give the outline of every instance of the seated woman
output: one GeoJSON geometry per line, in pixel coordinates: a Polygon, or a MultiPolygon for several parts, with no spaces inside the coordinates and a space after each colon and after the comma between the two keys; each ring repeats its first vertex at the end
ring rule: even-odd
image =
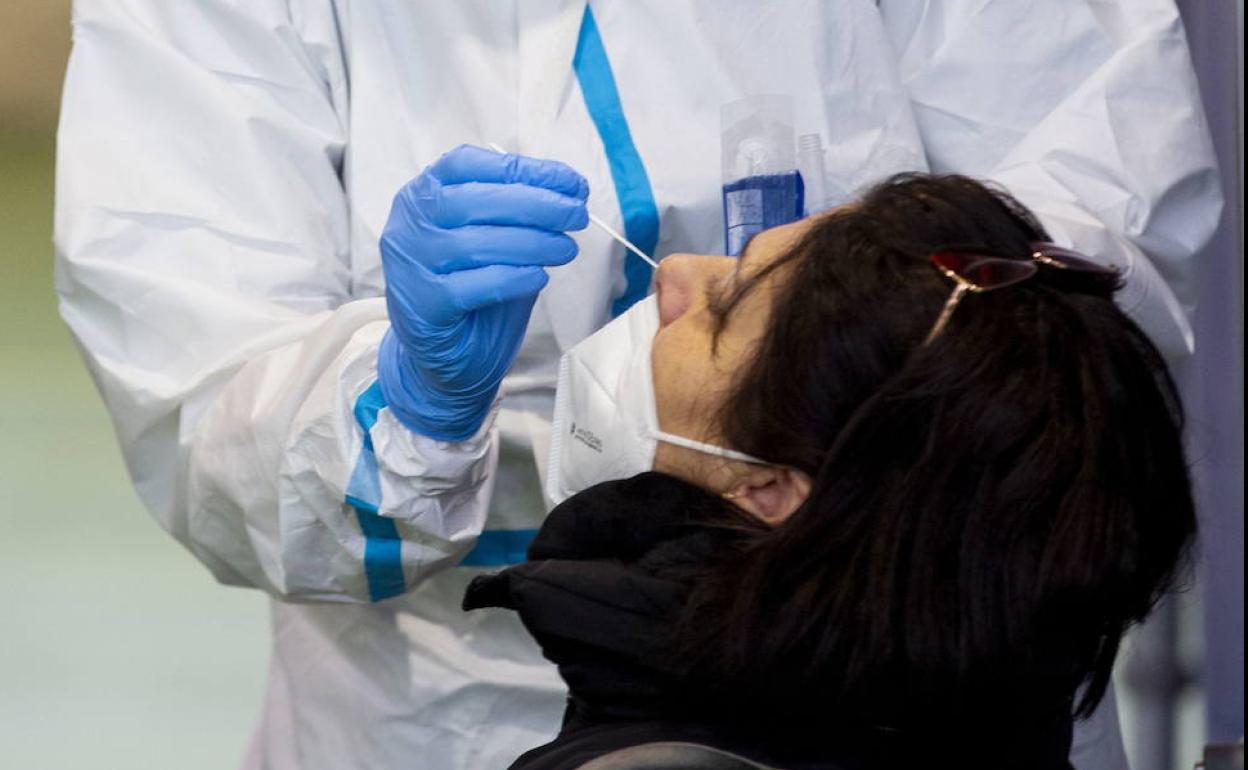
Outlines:
{"type": "Polygon", "coordinates": [[[1181,408],[1165,364],[1145,336],[1112,302],[1118,276],[1051,245],[1038,222],[1013,198],[964,177],[909,176],[888,181],[853,205],[757,235],[741,259],[677,254],[664,260],[657,277],[659,327],[651,354],[658,440],[651,473],[592,486],[556,507],[530,549],[531,562],[474,581],[464,605],[514,608],[570,686],[566,721],[557,739],[520,757],[514,769],[565,770],[626,746],[681,740],[723,749],[782,768],[1067,768],[1073,719],[1089,714],[1106,690],[1121,638],[1170,585],[1194,534],[1195,518],[1181,442],[1181,408]],[[709,453],[707,443],[732,448],[727,457],[709,453]]]}

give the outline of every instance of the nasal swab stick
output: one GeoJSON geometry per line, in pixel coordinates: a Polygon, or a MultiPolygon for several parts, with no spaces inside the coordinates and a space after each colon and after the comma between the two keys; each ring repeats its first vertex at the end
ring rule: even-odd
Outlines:
{"type": "MultiPolygon", "coordinates": [[[[657,262],[641,250],[613,228],[590,211],[587,216],[591,222],[602,230],[608,235],[654,268],[658,268],[657,262]]],[[[487,145],[493,150],[501,154],[507,154],[503,148],[493,142],[487,145]]]]}
{"type": "Polygon", "coordinates": [[[594,214],[587,211],[589,220],[615,240],[651,266],[656,269],[659,268],[657,262],[643,252],[636,246],[594,214]]]}

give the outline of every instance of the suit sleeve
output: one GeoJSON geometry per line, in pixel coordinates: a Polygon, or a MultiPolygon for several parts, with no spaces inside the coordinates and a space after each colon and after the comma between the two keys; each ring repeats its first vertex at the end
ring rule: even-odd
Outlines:
{"type": "Polygon", "coordinates": [[[491,420],[471,440],[453,444],[420,437],[399,426],[377,395],[375,353],[388,323],[383,299],[352,296],[350,210],[342,179],[349,124],[346,71],[334,7],[327,2],[166,2],[162,0],[80,0],[73,11],[74,46],[67,73],[59,134],[55,231],[59,306],[108,408],[137,492],[157,520],[226,583],[259,587],[283,599],[303,601],[370,601],[402,593],[430,571],[453,562],[470,547],[483,524],[497,448],[491,420]]]}

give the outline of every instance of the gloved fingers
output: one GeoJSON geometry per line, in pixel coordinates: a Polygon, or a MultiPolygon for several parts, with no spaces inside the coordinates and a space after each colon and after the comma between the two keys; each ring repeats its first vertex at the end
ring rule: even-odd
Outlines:
{"type": "Polygon", "coordinates": [[[544,269],[534,266],[490,265],[468,270],[462,270],[439,277],[440,282],[454,305],[463,313],[519,299],[533,297],[545,286],[549,279],[544,269]]]}
{"type": "Polygon", "coordinates": [[[588,215],[585,200],[544,188],[521,184],[507,184],[476,182],[468,182],[443,186],[439,193],[437,206],[432,218],[436,225],[443,228],[453,228],[469,225],[495,225],[529,227],[558,232],[581,230],[588,225],[588,215]]]}
{"type": "Polygon", "coordinates": [[[575,257],[579,249],[575,241],[567,235],[526,227],[511,227],[487,225],[469,225],[439,232],[440,248],[436,248],[437,262],[426,265],[435,273],[446,274],[491,265],[551,267],[565,264],[575,257]]]}
{"type": "Polygon", "coordinates": [[[507,184],[522,184],[543,188],[584,200],[588,197],[588,183],[582,175],[561,162],[511,154],[503,154],[471,145],[462,145],[446,153],[426,170],[445,186],[473,182],[507,184]]]}

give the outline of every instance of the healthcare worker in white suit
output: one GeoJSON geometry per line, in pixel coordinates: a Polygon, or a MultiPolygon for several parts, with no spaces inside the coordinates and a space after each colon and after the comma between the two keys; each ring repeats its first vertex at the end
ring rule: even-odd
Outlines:
{"type": "MultiPolygon", "coordinates": [[[[718,0],[355,0],[78,0],[59,138],[55,235],[60,306],[108,407],[138,493],[157,520],[224,583],[260,588],[272,596],[273,651],[264,710],[244,762],[248,768],[496,768],[554,735],[565,699],[558,678],[510,613],[460,612],[463,587],[479,571],[518,561],[545,511],[540,482],[559,355],[648,291],[649,270],[597,229],[582,229],[592,211],[657,257],[676,251],[724,253],[720,114],[725,105],[759,94],[787,94],[796,133],[821,137],[827,190],[851,191],[901,170],[953,171],[997,180],[1033,209],[1056,239],[1123,269],[1125,307],[1163,349],[1177,357],[1191,348],[1192,258],[1213,230],[1220,211],[1214,160],[1174,0],[853,0],[758,3],[718,0]],[[463,146],[496,142],[528,159],[463,146]]],[[[1076,735],[1072,758],[1081,770],[1125,768],[1113,698],[1076,735]]]]}

